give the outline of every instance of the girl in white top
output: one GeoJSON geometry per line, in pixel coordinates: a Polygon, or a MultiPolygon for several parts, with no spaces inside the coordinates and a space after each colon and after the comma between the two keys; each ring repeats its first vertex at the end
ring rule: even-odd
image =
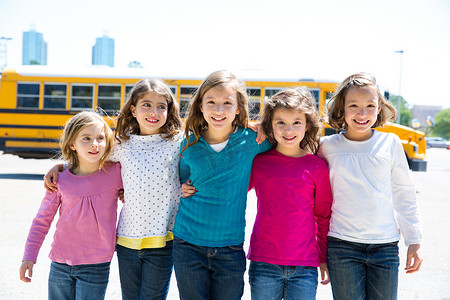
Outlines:
{"type": "MultiPolygon", "coordinates": [[[[115,134],[117,141],[107,161],[120,162],[122,166],[122,178],[124,186],[124,205],[120,214],[117,231],[117,254],[123,299],[166,299],[173,267],[172,252],[173,229],[181,192],[178,168],[182,124],[176,99],[168,86],[160,80],[144,79],[136,84],[130,92],[118,118],[115,134]]],[[[50,171],[47,180],[55,175],[50,171]]]]}
{"type": "Polygon", "coordinates": [[[375,79],[371,74],[359,73],[350,76],[341,83],[328,105],[328,122],[332,128],[344,132],[323,138],[319,153],[329,164],[333,201],[328,242],[328,266],[334,299],[396,299],[397,293],[399,260],[397,244],[402,234],[408,248],[406,266],[406,273],[413,273],[420,269],[422,258],[419,250],[422,237],[421,225],[414,185],[410,177],[407,161],[399,138],[395,134],[378,132],[372,128],[383,125],[390,120],[395,120],[395,110],[381,95],[375,79]]]}

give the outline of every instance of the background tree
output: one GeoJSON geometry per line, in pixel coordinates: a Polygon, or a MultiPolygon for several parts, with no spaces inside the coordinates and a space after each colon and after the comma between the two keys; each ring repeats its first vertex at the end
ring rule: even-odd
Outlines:
{"type": "MultiPolygon", "coordinates": [[[[406,126],[411,127],[411,123],[412,115],[410,106],[406,100],[401,96],[400,97],[400,124],[406,126]]],[[[389,100],[389,101],[397,110],[397,102],[398,96],[396,95],[390,95],[389,100]]]]}
{"type": "Polygon", "coordinates": [[[441,111],[435,116],[435,126],[433,130],[433,134],[447,139],[448,140],[450,140],[450,109],[445,109],[441,111]]]}
{"type": "Polygon", "coordinates": [[[130,63],[129,61],[128,67],[131,68],[143,68],[142,64],[140,62],[136,61],[131,61],[130,63]]]}

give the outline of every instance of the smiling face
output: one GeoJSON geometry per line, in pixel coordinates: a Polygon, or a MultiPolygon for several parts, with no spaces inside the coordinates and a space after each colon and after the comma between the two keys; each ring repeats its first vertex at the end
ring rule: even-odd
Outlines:
{"type": "Polygon", "coordinates": [[[276,109],[274,112],[272,122],[273,133],[277,143],[276,147],[277,151],[287,156],[292,156],[296,157],[304,155],[304,151],[300,147],[300,143],[304,138],[307,128],[307,122],[305,114],[297,110],[282,108],[284,109],[276,109]]]}
{"type": "Polygon", "coordinates": [[[99,169],[100,165],[100,160],[105,153],[107,144],[106,138],[104,130],[104,124],[99,122],[99,123],[88,126],[79,132],[74,141],[70,146],[72,150],[76,151],[79,161],[79,166],[77,171],[80,171],[85,174],[93,172],[99,169]]]}
{"type": "Polygon", "coordinates": [[[158,94],[153,92],[149,92],[137,101],[136,106],[132,105],[130,107],[132,114],[136,119],[139,125],[140,135],[148,135],[157,134],[160,132],[160,128],[164,126],[167,120],[168,105],[166,100],[162,96],[158,94]]]}
{"type": "Polygon", "coordinates": [[[363,87],[351,87],[347,92],[345,96],[344,112],[344,116],[347,127],[347,131],[345,135],[349,140],[361,141],[369,139],[372,135],[371,127],[374,125],[377,120],[378,114],[382,108],[379,105],[379,101],[377,92],[369,86],[363,87]]]}
{"type": "Polygon", "coordinates": [[[212,88],[205,93],[202,99],[201,110],[204,118],[208,124],[208,130],[229,133],[233,129],[232,126],[234,120],[237,114],[239,114],[237,95],[235,89],[228,84],[222,84],[212,88]]]}

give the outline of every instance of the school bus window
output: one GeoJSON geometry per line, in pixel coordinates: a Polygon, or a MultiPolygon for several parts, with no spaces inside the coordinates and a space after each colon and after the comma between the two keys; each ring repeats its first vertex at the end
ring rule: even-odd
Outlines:
{"type": "Polygon", "coordinates": [[[91,109],[93,108],[93,104],[94,86],[92,85],[74,85],[76,84],[72,85],[71,102],[71,109],[87,109],[85,108],[91,109]]]}
{"type": "Polygon", "coordinates": [[[318,110],[319,108],[319,98],[320,90],[318,89],[309,89],[309,90],[314,98],[315,99],[315,103],[318,110]]]}
{"type": "Polygon", "coordinates": [[[281,90],[282,89],[276,88],[265,88],[265,95],[264,100],[267,100],[281,90]]]}
{"type": "Polygon", "coordinates": [[[326,93],[325,106],[327,106],[333,95],[333,94],[332,92],[328,92],[326,93]]]}
{"type": "Polygon", "coordinates": [[[121,86],[113,86],[99,85],[98,88],[98,106],[102,108],[103,110],[108,111],[116,111],[120,109],[121,91],[121,86]]]}
{"type": "Polygon", "coordinates": [[[180,87],[180,117],[184,118],[187,112],[188,107],[190,99],[192,98],[197,89],[197,87],[180,87]]]}
{"type": "Polygon", "coordinates": [[[176,99],[177,91],[176,93],[177,87],[175,86],[169,86],[170,90],[171,90],[175,97],[176,99]]]}
{"type": "Polygon", "coordinates": [[[261,93],[261,89],[259,88],[247,88],[247,93],[249,97],[248,107],[249,115],[250,119],[255,119],[259,117],[260,111],[261,93]]]}
{"type": "Polygon", "coordinates": [[[17,88],[17,108],[39,108],[39,102],[40,84],[38,83],[18,83],[17,88]]]}
{"type": "Polygon", "coordinates": [[[63,84],[44,84],[44,108],[47,109],[65,109],[66,107],[67,91],[67,85],[63,84]]]}
{"type": "Polygon", "coordinates": [[[125,101],[128,99],[128,95],[131,90],[134,86],[135,85],[125,85],[125,101]]]}

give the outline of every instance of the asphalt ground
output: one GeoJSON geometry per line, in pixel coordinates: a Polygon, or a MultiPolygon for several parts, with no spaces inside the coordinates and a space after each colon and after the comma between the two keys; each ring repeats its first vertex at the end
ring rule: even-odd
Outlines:
{"type": "MultiPolygon", "coordinates": [[[[23,253],[23,249],[30,225],[39,207],[44,194],[42,177],[49,168],[59,161],[44,159],[23,159],[16,156],[0,153],[0,188],[1,192],[0,201],[1,205],[0,212],[0,299],[47,299],[47,283],[50,261],[48,257],[56,218],[39,254],[38,261],[34,268],[31,283],[25,283],[19,280],[19,269],[23,253]]],[[[450,300],[450,219],[448,215],[450,211],[450,151],[445,149],[436,149],[430,148],[427,153],[428,168],[427,172],[411,172],[415,185],[422,216],[424,231],[424,241],[422,245],[422,252],[424,260],[421,270],[413,274],[405,274],[402,270],[405,265],[406,249],[401,239],[400,244],[400,255],[401,263],[399,281],[399,299],[450,300]]],[[[111,266],[110,280],[107,291],[106,299],[121,299],[117,262],[114,256],[111,266]]],[[[245,248],[248,249],[248,242],[256,212],[256,199],[254,193],[250,191],[248,200],[246,238],[245,248]]],[[[331,286],[318,286],[317,299],[331,299],[331,286]]],[[[175,279],[173,275],[168,299],[179,299],[175,279]]],[[[250,294],[247,273],[245,277],[246,283],[243,299],[250,299],[250,294]]]]}

